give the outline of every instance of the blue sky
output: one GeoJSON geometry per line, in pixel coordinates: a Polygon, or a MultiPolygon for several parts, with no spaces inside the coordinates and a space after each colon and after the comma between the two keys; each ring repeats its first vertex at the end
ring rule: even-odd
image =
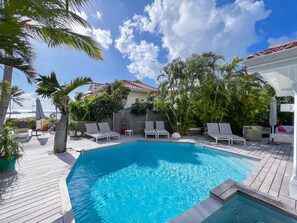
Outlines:
{"type": "MultiPolygon", "coordinates": [[[[156,79],[162,66],[172,59],[178,56],[185,58],[192,53],[200,53],[211,50],[226,57],[227,60],[235,56],[245,57],[273,45],[297,39],[297,13],[296,0],[284,0],[280,1],[272,0],[255,1],[251,0],[239,0],[235,1],[223,0],[136,0],[111,0],[107,1],[99,0],[91,0],[91,6],[77,13],[89,21],[93,28],[92,32],[86,30],[81,27],[73,27],[77,32],[93,36],[101,45],[105,61],[96,61],[88,58],[85,54],[64,48],[49,48],[38,43],[34,43],[38,58],[35,65],[39,73],[48,75],[54,70],[62,83],[68,82],[75,77],[82,76],[89,76],[96,82],[111,82],[117,79],[125,79],[132,80],[139,79],[150,85],[157,86],[156,79]]],[[[26,100],[24,109],[30,109],[32,98],[37,97],[31,93],[35,91],[35,86],[30,86],[20,71],[15,70],[12,83],[19,86],[27,92],[25,96],[26,100]]],[[[85,92],[88,86],[78,89],[85,92]]]]}

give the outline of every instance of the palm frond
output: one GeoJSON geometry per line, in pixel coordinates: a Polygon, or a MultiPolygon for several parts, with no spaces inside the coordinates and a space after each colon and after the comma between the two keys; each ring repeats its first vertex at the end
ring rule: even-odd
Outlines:
{"type": "Polygon", "coordinates": [[[84,7],[90,4],[90,1],[88,0],[66,0],[66,4],[68,4],[69,8],[79,9],[84,7]]]}
{"type": "Polygon", "coordinates": [[[92,39],[91,37],[82,35],[71,31],[70,29],[65,29],[50,27],[42,27],[30,26],[30,29],[34,35],[36,40],[38,40],[44,43],[48,44],[49,47],[66,46],[74,49],[77,50],[85,52],[88,56],[94,59],[98,59],[103,60],[102,52],[101,51],[99,47],[97,42],[92,39]]]}
{"type": "Polygon", "coordinates": [[[50,76],[43,75],[39,75],[39,78],[36,79],[37,83],[37,88],[36,92],[38,95],[42,95],[43,98],[51,98],[53,93],[61,90],[62,86],[61,87],[56,77],[56,75],[53,71],[50,76]]]}
{"type": "Polygon", "coordinates": [[[71,92],[77,88],[82,86],[85,85],[90,84],[92,81],[92,79],[88,77],[79,77],[73,80],[68,84],[67,84],[63,90],[63,92],[66,96],[67,95],[71,92]]]}
{"type": "Polygon", "coordinates": [[[55,18],[49,22],[48,26],[59,28],[69,28],[74,26],[77,25],[87,28],[91,29],[92,26],[85,20],[81,17],[75,13],[71,11],[67,12],[65,12],[65,10],[60,8],[56,8],[51,10],[52,16],[50,16],[55,18]]]}
{"type": "Polygon", "coordinates": [[[25,93],[24,91],[17,86],[12,86],[11,91],[11,96],[15,97],[19,97],[25,93]]]}
{"type": "Polygon", "coordinates": [[[0,51],[0,64],[13,67],[25,73],[28,81],[29,83],[33,83],[35,80],[35,78],[36,74],[34,69],[32,65],[28,64],[23,58],[5,57],[0,51]]]}
{"type": "Polygon", "coordinates": [[[11,89],[11,101],[18,105],[22,107],[23,106],[22,102],[24,101],[24,98],[21,97],[25,92],[17,86],[12,86],[11,89]]]}

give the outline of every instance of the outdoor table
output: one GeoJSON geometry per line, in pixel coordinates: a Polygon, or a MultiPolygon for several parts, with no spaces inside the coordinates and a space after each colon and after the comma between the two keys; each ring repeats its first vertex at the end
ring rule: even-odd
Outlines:
{"type": "Polygon", "coordinates": [[[125,135],[128,136],[132,136],[133,134],[133,130],[125,130],[125,135]]]}

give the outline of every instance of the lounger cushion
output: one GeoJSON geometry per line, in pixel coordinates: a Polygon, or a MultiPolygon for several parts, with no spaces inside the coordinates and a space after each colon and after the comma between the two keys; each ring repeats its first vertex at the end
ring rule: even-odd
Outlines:
{"type": "Polygon", "coordinates": [[[282,126],[278,126],[277,128],[279,132],[286,132],[286,129],[282,126]]]}

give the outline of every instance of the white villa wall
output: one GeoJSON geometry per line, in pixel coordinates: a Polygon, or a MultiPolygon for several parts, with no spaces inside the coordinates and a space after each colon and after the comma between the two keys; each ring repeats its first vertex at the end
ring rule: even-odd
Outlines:
{"type": "Polygon", "coordinates": [[[135,103],[135,99],[138,98],[143,99],[145,102],[147,99],[147,93],[141,92],[130,92],[128,96],[126,104],[124,108],[128,108],[131,107],[132,104],[135,103]]]}

